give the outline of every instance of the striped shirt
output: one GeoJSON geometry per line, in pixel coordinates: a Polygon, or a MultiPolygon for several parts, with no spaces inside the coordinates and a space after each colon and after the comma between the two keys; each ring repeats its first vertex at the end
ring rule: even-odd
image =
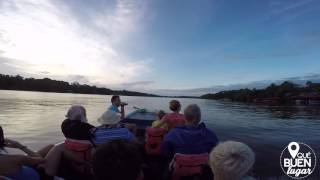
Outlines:
{"type": "Polygon", "coordinates": [[[128,129],[124,128],[108,128],[98,127],[94,133],[94,138],[93,136],[92,142],[96,145],[98,145],[106,142],[111,140],[120,139],[131,141],[134,139],[134,136],[128,129]]]}

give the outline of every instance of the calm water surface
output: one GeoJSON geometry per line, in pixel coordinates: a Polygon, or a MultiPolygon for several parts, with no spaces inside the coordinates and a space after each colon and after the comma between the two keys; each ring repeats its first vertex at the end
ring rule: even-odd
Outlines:
{"type": "MultiPolygon", "coordinates": [[[[320,157],[320,106],[297,106],[293,107],[285,106],[264,106],[248,105],[240,103],[224,102],[211,100],[193,99],[179,99],[183,106],[183,108],[189,104],[194,103],[198,104],[202,111],[203,120],[209,128],[216,132],[217,136],[221,141],[228,140],[237,140],[246,143],[253,148],[256,154],[257,161],[255,167],[255,172],[259,174],[274,175],[281,175],[281,171],[279,163],[279,158],[282,150],[292,141],[304,142],[311,146],[320,157]]],[[[0,91],[0,124],[4,129],[6,136],[18,140],[35,149],[40,147],[49,143],[56,143],[63,140],[63,136],[60,130],[60,126],[65,117],[66,112],[69,107],[74,104],[82,104],[87,110],[87,115],[90,123],[97,125],[96,119],[100,116],[109,105],[110,96],[74,94],[49,93],[35,92],[13,91],[0,91]]],[[[150,110],[155,110],[162,109],[169,112],[168,106],[169,98],[135,97],[128,97],[122,96],[122,100],[128,102],[127,112],[133,111],[133,106],[144,107],[150,110]]],[[[314,175],[319,176],[319,164],[314,175]]]]}

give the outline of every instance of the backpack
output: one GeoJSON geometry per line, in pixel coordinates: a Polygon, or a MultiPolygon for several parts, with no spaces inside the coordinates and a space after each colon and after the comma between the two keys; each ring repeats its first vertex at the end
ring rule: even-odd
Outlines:
{"type": "Polygon", "coordinates": [[[162,128],[147,128],[146,131],[146,138],[145,149],[147,154],[150,155],[160,155],[161,153],[161,147],[162,141],[166,132],[166,130],[162,128]]]}

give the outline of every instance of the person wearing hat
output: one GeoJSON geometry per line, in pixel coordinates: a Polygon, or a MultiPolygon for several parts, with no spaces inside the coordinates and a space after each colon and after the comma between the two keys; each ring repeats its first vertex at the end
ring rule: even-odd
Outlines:
{"type": "Polygon", "coordinates": [[[93,125],[89,124],[86,115],[86,111],[84,107],[79,105],[75,105],[71,107],[70,107],[66,115],[67,120],[66,118],[63,122],[61,126],[62,131],[65,137],[68,138],[76,140],[90,140],[92,136],[92,131],[93,131],[95,127],[93,125]]]}
{"type": "Polygon", "coordinates": [[[135,138],[134,134],[127,129],[125,125],[120,123],[121,118],[120,114],[110,110],[108,110],[102,114],[100,118],[98,118],[98,122],[102,125],[98,127],[94,131],[93,135],[92,142],[96,145],[102,144],[111,140],[120,139],[131,141],[133,141],[135,138]]]}
{"type": "Polygon", "coordinates": [[[255,161],[255,157],[254,153],[251,148],[247,145],[243,143],[234,141],[227,141],[217,145],[210,153],[209,163],[212,170],[214,174],[214,180],[253,180],[255,179],[248,175],[253,166],[255,161]]]}
{"type": "MultiPolygon", "coordinates": [[[[92,133],[95,129],[95,126],[89,124],[86,115],[86,110],[83,106],[79,105],[72,105],[68,110],[66,116],[65,114],[66,119],[62,122],[61,127],[62,132],[66,139],[79,140],[85,140],[90,141],[92,137],[92,133]]],[[[46,157],[46,163],[40,166],[44,169],[45,174],[49,176],[56,176],[58,172],[61,158],[63,156],[70,160],[76,160],[70,151],[66,150],[65,146],[65,142],[62,142],[55,144],[53,148],[49,151],[46,157]]]]}

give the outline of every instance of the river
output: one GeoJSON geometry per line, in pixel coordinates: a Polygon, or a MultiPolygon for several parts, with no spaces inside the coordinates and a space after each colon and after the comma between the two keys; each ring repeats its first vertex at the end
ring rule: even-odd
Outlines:
{"type": "MultiPolygon", "coordinates": [[[[178,99],[184,108],[189,104],[198,104],[202,111],[202,119],[209,128],[213,130],[221,141],[230,140],[235,140],[243,142],[247,144],[253,149],[256,154],[256,163],[254,168],[254,172],[260,175],[270,175],[277,176],[282,174],[279,162],[279,158],[282,150],[292,141],[303,142],[311,146],[319,157],[320,153],[320,106],[267,106],[199,99],[178,99]]],[[[96,120],[110,104],[110,100],[111,96],[75,94],[54,93],[15,91],[6,91],[0,90],[0,124],[4,129],[6,137],[18,140],[31,147],[37,149],[49,143],[56,143],[63,140],[63,136],[60,129],[61,122],[65,119],[65,115],[69,107],[74,104],[79,104],[84,106],[87,110],[88,121],[97,126],[96,120]]],[[[168,98],[144,97],[130,97],[122,96],[121,99],[129,104],[126,109],[127,112],[133,111],[133,106],[146,108],[150,110],[157,110],[162,109],[168,112],[168,102],[172,99],[168,98]]],[[[313,176],[319,176],[319,164],[313,176]]]]}

